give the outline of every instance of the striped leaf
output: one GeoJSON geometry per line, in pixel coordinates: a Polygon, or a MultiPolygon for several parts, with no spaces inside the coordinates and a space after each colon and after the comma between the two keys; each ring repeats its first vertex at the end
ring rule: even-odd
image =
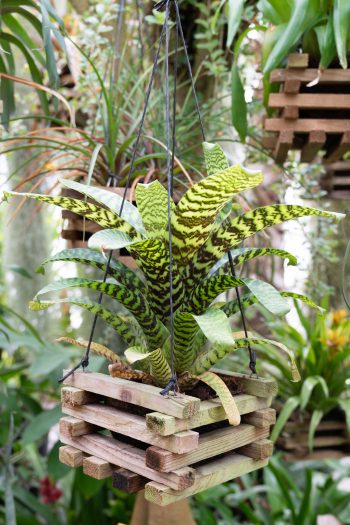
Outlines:
{"type": "Polygon", "coordinates": [[[146,233],[145,232],[140,214],[137,208],[121,196],[116,193],[100,188],[83,184],[66,179],[59,179],[60,183],[64,186],[80,193],[92,199],[96,202],[102,205],[118,215],[120,215],[120,211],[122,207],[122,218],[126,221],[136,230],[142,234],[146,233]]]}
{"type": "Polygon", "coordinates": [[[305,216],[323,216],[332,218],[338,220],[344,218],[345,214],[324,211],[312,208],[297,205],[277,204],[263,207],[247,212],[237,217],[226,220],[219,229],[214,230],[203,246],[197,251],[189,261],[186,269],[187,281],[187,286],[192,287],[194,282],[201,276],[205,276],[209,271],[214,262],[219,260],[230,250],[246,239],[268,227],[282,223],[287,221],[305,216]]]}
{"type": "Polygon", "coordinates": [[[121,285],[112,284],[112,283],[80,278],[67,278],[47,285],[38,292],[35,299],[46,293],[58,291],[68,288],[86,288],[101,292],[115,299],[129,310],[134,316],[143,330],[150,350],[160,347],[168,335],[167,330],[154,313],[145,297],[137,290],[132,291],[121,285]]]}
{"type": "Polygon", "coordinates": [[[4,192],[4,197],[15,196],[29,198],[60,207],[82,216],[98,224],[104,228],[117,228],[134,238],[137,238],[141,240],[141,236],[131,225],[121,218],[115,213],[109,210],[82,200],[59,196],[51,196],[29,193],[4,192]]]}
{"type": "MultiPolygon", "coordinates": [[[[167,238],[168,212],[168,196],[167,191],[157,180],[149,184],[138,184],[136,187],[136,203],[142,219],[143,224],[149,239],[158,239],[167,238]]],[[[171,210],[175,211],[175,205],[171,198],[171,210]]]]}
{"type": "Polygon", "coordinates": [[[205,279],[193,290],[185,304],[185,308],[196,313],[201,313],[205,311],[216,297],[225,291],[237,286],[247,286],[259,302],[272,313],[279,316],[285,315],[290,309],[288,304],[275,288],[271,285],[260,280],[254,279],[233,277],[229,275],[214,275],[205,279]]]}
{"type": "MultiPolygon", "coordinates": [[[[89,249],[77,249],[66,249],[45,260],[36,271],[39,273],[45,273],[45,264],[58,261],[65,261],[76,262],[100,269],[105,272],[107,265],[107,259],[101,254],[89,249]]],[[[144,283],[136,274],[120,261],[112,258],[110,262],[108,274],[122,284],[134,290],[135,288],[146,295],[147,289],[144,283]]]]}
{"type": "Polygon", "coordinates": [[[127,234],[123,232],[118,229],[106,229],[97,232],[91,236],[88,241],[88,245],[90,249],[97,249],[105,251],[108,250],[118,250],[122,248],[125,248],[139,241],[137,239],[133,239],[127,234]]]}
{"type": "Polygon", "coordinates": [[[208,175],[212,175],[218,172],[223,171],[229,168],[228,161],[224,152],[220,145],[213,143],[203,142],[203,149],[206,169],[208,175]]]}
{"type": "MultiPolygon", "coordinates": [[[[111,350],[105,346],[99,343],[91,342],[90,347],[92,351],[101,356],[105,358],[112,363],[122,363],[121,358],[111,350]]],[[[57,342],[65,342],[70,344],[79,346],[83,348],[88,348],[89,344],[89,341],[81,340],[77,340],[72,338],[66,337],[57,338],[57,342]]]]}
{"type": "Polygon", "coordinates": [[[37,311],[45,309],[57,304],[69,304],[81,307],[82,308],[101,318],[115,330],[127,344],[147,344],[144,334],[140,326],[134,317],[118,314],[95,302],[91,301],[87,298],[83,298],[79,300],[68,298],[50,301],[31,301],[29,304],[29,309],[33,311],[37,311]]]}
{"type": "Polygon", "coordinates": [[[129,348],[125,351],[125,355],[129,363],[133,364],[133,363],[147,359],[150,363],[150,368],[152,377],[154,377],[158,385],[164,387],[170,380],[172,376],[170,367],[164,355],[163,351],[159,348],[150,352],[144,348],[137,346],[135,347],[129,348]]]}
{"type": "Polygon", "coordinates": [[[233,396],[232,395],[229,389],[222,379],[216,374],[207,371],[195,377],[206,384],[213,389],[219,398],[227,416],[229,423],[234,426],[238,426],[241,420],[239,412],[233,396]]]}
{"type": "Polygon", "coordinates": [[[213,226],[214,221],[216,217],[225,204],[232,199],[234,195],[246,189],[253,188],[262,182],[262,176],[261,172],[249,172],[240,166],[237,165],[222,171],[215,173],[202,180],[190,188],[183,196],[177,205],[176,210],[172,217],[173,247],[174,256],[180,265],[184,265],[189,262],[193,255],[202,245],[208,237],[213,226]]]}
{"type": "MultiPolygon", "coordinates": [[[[241,264],[253,259],[267,255],[272,255],[280,257],[287,260],[289,265],[293,265],[293,266],[297,264],[297,258],[293,255],[285,250],[274,248],[239,248],[241,249],[232,250],[231,253],[234,266],[241,264]]],[[[230,272],[230,265],[228,260],[228,256],[227,254],[219,260],[211,269],[209,273],[211,275],[224,275],[230,272]]]]}

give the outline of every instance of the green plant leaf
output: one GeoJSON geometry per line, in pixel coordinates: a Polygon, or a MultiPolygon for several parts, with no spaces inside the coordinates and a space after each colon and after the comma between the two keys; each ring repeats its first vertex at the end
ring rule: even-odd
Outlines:
{"type": "Polygon", "coordinates": [[[247,104],[245,100],[245,94],[243,85],[241,80],[236,61],[234,61],[232,66],[231,75],[231,109],[232,123],[237,132],[242,142],[245,143],[246,138],[248,130],[247,113],[247,104]]]}
{"type": "Polygon", "coordinates": [[[203,148],[206,170],[209,176],[221,171],[223,171],[229,168],[229,164],[225,154],[223,150],[219,144],[203,142],[203,148]]]}
{"type": "Polygon", "coordinates": [[[211,372],[205,372],[195,377],[209,386],[213,389],[219,398],[222,405],[225,411],[228,420],[231,425],[235,426],[239,425],[241,420],[239,412],[233,396],[232,395],[229,389],[222,379],[218,375],[211,372]]]}
{"type": "Polygon", "coordinates": [[[300,406],[300,401],[298,396],[293,396],[288,399],[284,404],[283,408],[278,417],[275,425],[272,431],[270,439],[274,442],[276,441],[283,428],[293,412],[300,406]]]}
{"type": "Polygon", "coordinates": [[[22,445],[23,447],[29,444],[37,441],[41,439],[58,421],[60,417],[61,413],[61,407],[57,406],[50,410],[46,410],[33,418],[25,429],[23,433],[22,440],[22,445]]]}
{"type": "Polygon", "coordinates": [[[317,40],[321,55],[320,59],[319,68],[322,69],[326,69],[336,56],[337,52],[335,41],[334,29],[333,12],[329,13],[327,22],[323,24],[317,25],[314,29],[316,34],[317,40]]]}
{"type": "Polygon", "coordinates": [[[228,22],[227,20],[228,27],[228,31],[226,45],[228,47],[230,47],[236,35],[242,19],[244,3],[244,0],[228,0],[228,22]]]}
{"type": "Polygon", "coordinates": [[[334,16],[334,32],[336,47],[341,66],[346,69],[348,64],[347,60],[348,44],[347,42],[350,28],[350,3],[346,0],[334,0],[334,6],[333,10],[334,16]]]}
{"type": "Polygon", "coordinates": [[[170,380],[172,376],[171,370],[162,350],[159,348],[150,352],[139,346],[129,348],[125,351],[125,355],[129,363],[134,363],[141,360],[147,359],[150,361],[151,369],[151,374],[155,379],[158,384],[163,387],[167,385],[170,380]]]}
{"type": "MultiPolygon", "coordinates": [[[[155,238],[162,239],[168,237],[167,227],[168,223],[168,199],[167,190],[157,180],[149,184],[137,184],[136,189],[136,200],[138,209],[141,216],[144,227],[147,233],[147,237],[151,239],[155,238]]],[[[172,198],[170,202],[172,212],[176,208],[172,198]]]]}
{"type": "Polygon", "coordinates": [[[316,430],[322,419],[324,415],[323,411],[319,410],[314,410],[312,414],[312,415],[309,427],[308,438],[308,447],[311,452],[313,449],[313,443],[316,430]]]}
{"type": "Polygon", "coordinates": [[[313,391],[318,384],[321,388],[325,398],[329,398],[329,392],[327,384],[324,378],[320,376],[310,376],[304,380],[300,394],[300,407],[302,410],[306,409],[313,391]]]}
{"type": "Polygon", "coordinates": [[[280,0],[260,0],[259,6],[265,18],[269,20],[273,25],[278,25],[284,22],[288,22],[290,18],[291,14],[291,5],[294,6],[294,2],[287,0],[282,3],[280,0]]]}
{"type": "Polygon", "coordinates": [[[88,241],[88,245],[90,249],[97,249],[105,251],[110,250],[118,250],[129,246],[138,242],[137,240],[133,239],[128,235],[117,229],[106,229],[97,232],[91,236],[88,241]]]}

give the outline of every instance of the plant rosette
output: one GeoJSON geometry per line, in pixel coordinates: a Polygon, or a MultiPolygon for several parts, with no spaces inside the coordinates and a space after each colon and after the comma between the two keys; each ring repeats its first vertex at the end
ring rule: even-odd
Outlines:
{"type": "MultiPolygon", "coordinates": [[[[240,311],[237,299],[224,302],[214,302],[220,294],[235,287],[244,287],[247,292],[240,297],[244,308],[259,302],[274,316],[284,316],[290,309],[288,298],[298,299],[315,308],[316,304],[306,296],[292,292],[279,292],[269,283],[253,278],[232,276],[227,254],[230,250],[234,265],[238,266],[256,257],[277,256],[294,265],[298,262],[292,253],[276,248],[242,248],[243,242],[265,228],[304,216],[322,216],[340,220],[344,215],[297,205],[279,204],[262,207],[238,214],[232,203],[235,196],[262,183],[262,173],[249,171],[238,165],[230,167],[220,146],[204,142],[204,154],[208,176],[188,189],[176,206],[171,200],[171,224],[173,255],[172,265],[173,281],[172,292],[174,337],[173,342],[174,369],[177,375],[180,389],[184,390],[199,380],[210,386],[221,400],[231,424],[239,424],[239,415],[233,398],[221,378],[208,370],[227,354],[243,347],[259,345],[274,348],[286,355],[289,363],[288,375],[293,381],[300,379],[292,351],[280,342],[264,339],[231,327],[231,317],[240,311]]],[[[105,251],[126,248],[135,260],[140,271],[133,271],[112,257],[107,282],[85,278],[66,278],[50,284],[40,290],[29,306],[36,311],[59,302],[67,302],[81,307],[101,317],[119,333],[129,347],[125,352],[126,362],[110,350],[96,343],[91,349],[113,361],[113,374],[156,384],[162,388],[171,380],[170,307],[170,260],[168,230],[168,195],[164,187],[157,181],[148,184],[138,184],[136,188],[137,208],[125,200],[122,216],[118,214],[123,201],[121,196],[101,189],[62,179],[63,186],[77,191],[93,202],[73,198],[6,192],[4,196],[18,195],[57,205],[93,221],[104,228],[89,239],[89,249],[64,250],[44,262],[41,269],[51,261],[73,261],[106,271],[107,263],[105,251]],[[41,299],[47,293],[74,288],[95,290],[113,298],[125,308],[125,314],[118,314],[98,303],[80,297],[45,301],[41,299]]],[[[87,341],[78,341],[80,345],[86,347],[87,341]]]]}

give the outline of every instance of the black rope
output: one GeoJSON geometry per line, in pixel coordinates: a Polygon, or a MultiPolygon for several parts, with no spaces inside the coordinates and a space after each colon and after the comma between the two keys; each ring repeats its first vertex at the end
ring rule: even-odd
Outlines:
{"type": "MultiPolygon", "coordinates": [[[[138,148],[146,114],[148,106],[154,78],[158,65],[159,56],[164,33],[165,25],[163,25],[158,47],[152,70],[147,92],[143,111],[134,147],[127,179],[119,212],[120,217],[122,214],[128,189],[130,185],[131,178],[134,170],[134,165],[138,148]]],[[[95,314],[93,321],[87,348],[84,356],[81,361],[59,380],[60,384],[82,366],[84,371],[89,365],[89,357],[93,338],[96,326],[98,315],[95,314]]],[[[110,251],[107,263],[105,274],[102,282],[105,283],[109,272],[113,251],[110,251]]],[[[109,184],[118,179],[113,173],[109,173],[109,178],[108,182],[109,184]]],[[[101,291],[97,303],[101,304],[103,298],[103,294],[101,291]]]]}

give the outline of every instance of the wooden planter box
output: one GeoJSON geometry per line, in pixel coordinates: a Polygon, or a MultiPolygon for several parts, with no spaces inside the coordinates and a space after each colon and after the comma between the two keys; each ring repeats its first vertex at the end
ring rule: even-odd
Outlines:
{"type": "Polygon", "coordinates": [[[273,380],[251,378],[245,375],[223,372],[237,385],[236,404],[242,416],[242,423],[236,427],[229,426],[223,409],[218,399],[202,401],[195,397],[182,394],[161,397],[159,388],[109,376],[104,374],[77,371],[67,379],[62,390],[62,410],[65,415],[60,422],[60,439],[64,445],[60,449],[60,461],[72,467],[83,466],[84,474],[100,479],[112,476],[114,486],[128,492],[135,492],[145,489],[145,499],[162,506],[173,503],[203,490],[265,466],[273,450],[272,442],[268,439],[271,425],[275,423],[275,410],[269,408],[278,388],[273,380]]]}
{"type": "Polygon", "coordinates": [[[327,191],[328,196],[335,199],[350,199],[350,161],[339,161],[328,165],[326,165],[326,173],[322,176],[320,181],[320,185],[323,190],[327,191]]]}
{"type": "Polygon", "coordinates": [[[307,85],[318,77],[318,69],[308,68],[309,58],[308,54],[293,54],[289,56],[287,68],[272,70],[269,82],[279,84],[280,88],[279,93],[271,93],[269,99],[269,109],[278,110],[277,116],[265,119],[264,127],[267,132],[274,132],[273,136],[263,138],[263,145],[272,151],[277,162],[281,163],[285,161],[289,150],[301,150],[301,162],[311,162],[320,150],[325,150],[324,162],[331,163],[340,159],[350,148],[350,70],[336,69],[327,69],[323,71],[317,84],[309,87],[307,85]]]}
{"type": "MultiPolygon", "coordinates": [[[[102,227],[92,221],[85,219],[74,213],[68,210],[62,210],[63,225],[61,233],[61,237],[67,241],[68,248],[88,248],[88,240],[95,232],[102,230],[102,227]]],[[[128,267],[133,269],[137,267],[137,266],[133,258],[128,254],[127,250],[115,250],[116,257],[128,267]]],[[[78,199],[82,198],[81,194],[77,191],[66,188],[62,188],[62,196],[78,199]]],[[[105,190],[117,193],[122,196],[124,192],[124,188],[118,188],[106,187],[105,190]]]]}
{"type": "Polygon", "coordinates": [[[284,451],[284,459],[289,460],[312,459],[335,459],[350,455],[350,437],[347,433],[347,428],[344,418],[340,419],[336,414],[328,419],[322,420],[315,433],[313,452],[308,449],[308,431],[310,424],[310,418],[302,418],[300,414],[300,420],[288,421],[282,433],[278,439],[276,445],[280,450],[284,451]]]}

